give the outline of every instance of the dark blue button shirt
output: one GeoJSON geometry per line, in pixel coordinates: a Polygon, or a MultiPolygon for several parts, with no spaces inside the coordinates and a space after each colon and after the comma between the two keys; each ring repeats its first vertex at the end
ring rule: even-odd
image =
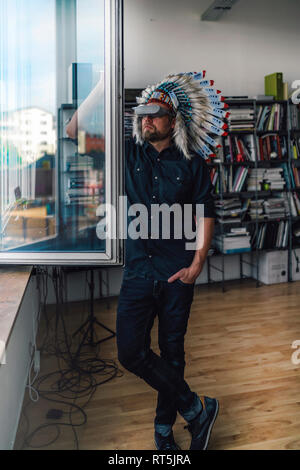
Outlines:
{"type": "MultiPolygon", "coordinates": [[[[175,203],[184,204],[193,204],[193,211],[195,214],[195,204],[204,204],[204,217],[215,217],[211,181],[208,168],[204,160],[196,154],[188,161],[175,145],[173,145],[159,153],[150,143],[136,144],[134,139],[128,139],[125,143],[125,187],[128,203],[128,208],[134,204],[141,203],[148,209],[148,222],[146,229],[151,235],[151,204],[166,204],[170,206],[175,203]]],[[[158,239],[144,238],[131,239],[128,235],[126,240],[125,261],[125,271],[124,275],[127,279],[137,277],[159,280],[166,280],[181,269],[190,265],[194,257],[194,250],[186,250],[186,242],[192,242],[184,237],[184,231],[181,239],[175,239],[174,234],[174,221],[171,216],[170,239],[162,239],[160,230],[158,239]]],[[[138,213],[128,218],[128,224],[138,217],[138,213]]]]}

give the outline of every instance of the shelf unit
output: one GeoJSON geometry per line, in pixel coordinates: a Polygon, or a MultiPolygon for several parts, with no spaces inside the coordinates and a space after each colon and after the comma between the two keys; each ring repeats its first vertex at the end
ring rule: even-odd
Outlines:
{"type": "Polygon", "coordinates": [[[80,153],[80,144],[79,139],[71,139],[66,134],[66,125],[69,120],[77,109],[76,104],[62,104],[58,112],[58,156],[59,166],[57,186],[58,188],[58,203],[59,237],[62,243],[66,243],[70,246],[75,246],[79,243],[84,244],[83,249],[91,250],[95,248],[95,228],[97,223],[96,212],[96,207],[102,202],[104,189],[95,189],[98,185],[103,184],[105,180],[104,173],[104,154],[98,151],[80,153]],[[92,188],[87,187],[88,179],[92,179],[95,183],[92,188]]]}
{"type": "MultiPolygon", "coordinates": [[[[290,100],[290,153],[291,157],[290,162],[290,169],[292,178],[291,183],[291,190],[300,200],[300,180],[297,184],[294,171],[300,174],[300,105],[295,105],[290,100]]],[[[300,248],[300,237],[295,237],[294,233],[295,229],[300,229],[300,215],[299,210],[297,215],[292,215],[291,240],[291,247],[292,251],[300,248]]],[[[299,261],[295,252],[294,253],[294,257],[295,255],[298,265],[299,261]]],[[[293,253],[290,255],[293,256],[293,253]]]]}
{"type": "MultiPolygon", "coordinates": [[[[247,176],[240,191],[226,192],[221,182],[219,186],[219,193],[214,195],[215,201],[221,201],[221,207],[224,200],[231,198],[237,198],[241,200],[250,199],[256,203],[256,216],[250,220],[245,219],[241,221],[234,220],[230,223],[216,223],[216,230],[220,232],[221,240],[228,229],[236,226],[245,227],[253,233],[260,234],[259,230],[270,231],[269,227],[273,227],[278,224],[277,230],[282,230],[280,239],[283,243],[283,247],[265,248],[260,247],[257,237],[252,244],[250,253],[246,251],[250,258],[250,262],[244,259],[244,252],[236,252],[240,263],[240,278],[244,278],[243,265],[248,264],[255,274],[257,288],[261,284],[259,280],[259,253],[286,249],[288,258],[288,281],[292,280],[291,264],[292,248],[292,224],[293,218],[291,208],[291,163],[291,133],[296,132],[291,129],[290,110],[290,102],[281,100],[263,101],[243,99],[228,99],[229,111],[233,109],[253,109],[254,127],[243,130],[228,130],[228,136],[222,138],[222,146],[220,154],[208,164],[211,169],[218,168],[218,179],[222,178],[223,173],[229,170],[233,174],[236,168],[246,167],[247,176]],[[272,198],[281,193],[286,194],[286,216],[272,218],[268,217],[258,218],[258,201],[272,198]],[[239,161],[227,160],[228,150],[226,143],[230,140],[236,138],[241,139],[250,135],[254,143],[251,153],[247,145],[248,155],[250,154],[254,161],[239,161]],[[277,168],[284,166],[285,189],[278,189],[258,190],[258,171],[277,168]],[[279,120],[275,122],[277,129],[257,129],[258,117],[263,115],[260,109],[274,105],[281,105],[282,119],[279,126],[279,120]],[[256,186],[254,191],[245,191],[244,187],[249,175],[247,171],[253,169],[256,176],[256,186]],[[277,149],[277,157],[271,159],[269,154],[269,160],[260,160],[265,150],[269,151],[277,149]],[[278,148],[282,149],[285,142],[285,154],[279,156],[278,148]],[[254,254],[256,262],[253,263],[254,254]],[[274,148],[271,148],[271,140],[274,148]],[[284,223],[279,225],[280,221],[284,223]]],[[[219,248],[214,254],[221,256],[221,268],[217,268],[213,263],[213,257],[208,258],[208,282],[214,282],[211,275],[212,268],[222,273],[221,283],[223,291],[225,290],[225,264],[224,260],[227,255],[223,247],[219,248]]],[[[234,153],[231,146],[230,151],[231,158],[234,153]]],[[[240,149],[237,144],[237,153],[240,149]]]]}

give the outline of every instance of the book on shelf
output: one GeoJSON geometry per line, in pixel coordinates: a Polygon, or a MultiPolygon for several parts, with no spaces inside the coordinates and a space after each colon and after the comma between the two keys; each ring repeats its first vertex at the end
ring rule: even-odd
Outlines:
{"type": "Polygon", "coordinates": [[[275,159],[279,159],[279,160],[287,158],[287,144],[286,137],[273,134],[265,134],[265,135],[258,137],[259,159],[261,161],[270,161],[275,159]]]}
{"type": "Polygon", "coordinates": [[[254,227],[251,236],[251,244],[252,248],[260,250],[265,249],[282,249],[287,247],[288,243],[288,236],[289,226],[288,221],[278,221],[280,222],[262,223],[259,227],[254,227]]]}
{"type": "Polygon", "coordinates": [[[300,129],[300,106],[298,105],[291,104],[290,107],[290,115],[291,129],[294,130],[300,129]]]}
{"type": "MultiPolygon", "coordinates": [[[[231,135],[226,136],[224,140],[224,161],[230,163],[255,162],[256,158],[256,147],[258,150],[258,160],[262,161],[281,160],[287,158],[287,140],[285,136],[281,136],[277,134],[268,133],[262,136],[258,136],[256,140],[253,134],[235,136],[231,135]]],[[[299,148],[300,137],[298,140],[297,149],[299,148]]],[[[299,155],[299,151],[294,153],[299,155]]]]}
{"type": "Polygon", "coordinates": [[[298,217],[300,214],[300,200],[298,195],[296,192],[292,192],[288,194],[288,195],[291,211],[291,215],[294,217],[298,217]]]}
{"type": "Polygon", "coordinates": [[[254,96],[254,100],[255,99],[258,101],[267,101],[269,102],[274,101],[274,96],[268,95],[263,95],[257,94],[259,95],[254,96]]]}
{"type": "Polygon", "coordinates": [[[265,95],[269,95],[273,96],[276,100],[283,100],[283,73],[281,72],[276,72],[278,73],[274,73],[266,75],[264,79],[265,83],[265,95]]]}
{"type": "Polygon", "coordinates": [[[293,188],[297,188],[300,187],[300,168],[293,167],[292,169],[293,175],[293,180],[294,184],[293,188]]]}
{"type": "Polygon", "coordinates": [[[218,169],[214,168],[211,168],[210,171],[210,176],[213,187],[217,186],[216,185],[216,184],[218,177],[218,169]]]}
{"type": "Polygon", "coordinates": [[[220,169],[213,168],[210,172],[211,180],[216,194],[220,194],[221,191],[226,193],[237,192],[241,192],[244,186],[248,172],[248,168],[241,166],[234,169],[231,165],[228,167],[223,167],[220,169]]]}
{"type": "Polygon", "coordinates": [[[286,100],[287,102],[288,98],[288,88],[289,90],[288,82],[283,82],[283,100],[286,100]]]}
{"type": "Polygon", "coordinates": [[[237,136],[229,135],[225,138],[224,142],[225,146],[224,153],[224,161],[229,162],[244,162],[248,161],[253,162],[255,161],[255,145],[254,136],[250,134],[250,135],[237,136]]]}
{"type": "Polygon", "coordinates": [[[292,154],[292,158],[295,159],[295,160],[300,158],[300,136],[298,137],[291,138],[291,144],[292,154]]]}
{"type": "Polygon", "coordinates": [[[243,138],[241,139],[244,146],[244,148],[246,151],[246,156],[248,153],[248,160],[254,162],[255,162],[256,158],[256,145],[255,136],[250,134],[243,136],[243,138]]]}
{"type": "Polygon", "coordinates": [[[232,184],[232,192],[241,192],[243,188],[248,172],[249,169],[246,167],[240,167],[236,169],[234,177],[232,184]]]}
{"type": "Polygon", "coordinates": [[[258,131],[275,131],[284,130],[287,128],[284,124],[284,116],[285,110],[283,104],[275,103],[271,104],[259,105],[257,111],[257,116],[256,127],[258,131]]]}

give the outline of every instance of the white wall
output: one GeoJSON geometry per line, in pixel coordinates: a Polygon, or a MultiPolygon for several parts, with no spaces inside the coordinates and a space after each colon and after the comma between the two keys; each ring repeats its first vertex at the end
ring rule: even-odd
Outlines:
{"type": "Polygon", "coordinates": [[[0,365],[0,450],[8,450],[13,448],[15,438],[22,406],[29,367],[31,346],[34,342],[34,336],[37,328],[36,319],[38,308],[38,298],[35,280],[36,278],[32,277],[27,287],[6,349],[5,360],[5,364],[0,365]]]}
{"type": "Polygon", "coordinates": [[[201,15],[212,2],[211,0],[124,0],[124,44],[125,88],[140,88],[161,80],[166,74],[175,72],[207,70],[207,77],[215,80],[216,86],[220,88],[224,95],[249,95],[264,94],[264,76],[270,73],[282,71],[284,75],[284,80],[290,82],[300,78],[299,63],[297,59],[299,55],[300,35],[299,27],[300,5],[299,0],[241,0],[217,22],[201,22],[201,15]]]}

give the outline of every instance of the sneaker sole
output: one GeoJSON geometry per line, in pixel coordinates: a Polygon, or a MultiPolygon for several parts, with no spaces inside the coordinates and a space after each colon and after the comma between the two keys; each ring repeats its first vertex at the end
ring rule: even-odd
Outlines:
{"type": "MultiPolygon", "coordinates": [[[[159,449],[155,440],[154,439],[154,443],[157,450],[159,450],[159,449]]],[[[176,451],[180,451],[181,450],[180,446],[177,450],[176,448],[176,451]]]]}
{"type": "Polygon", "coordinates": [[[203,450],[206,450],[207,448],[211,433],[212,429],[218,414],[219,408],[219,403],[217,399],[216,402],[216,408],[215,413],[213,419],[210,424],[207,435],[204,447],[203,446],[203,450]]]}

